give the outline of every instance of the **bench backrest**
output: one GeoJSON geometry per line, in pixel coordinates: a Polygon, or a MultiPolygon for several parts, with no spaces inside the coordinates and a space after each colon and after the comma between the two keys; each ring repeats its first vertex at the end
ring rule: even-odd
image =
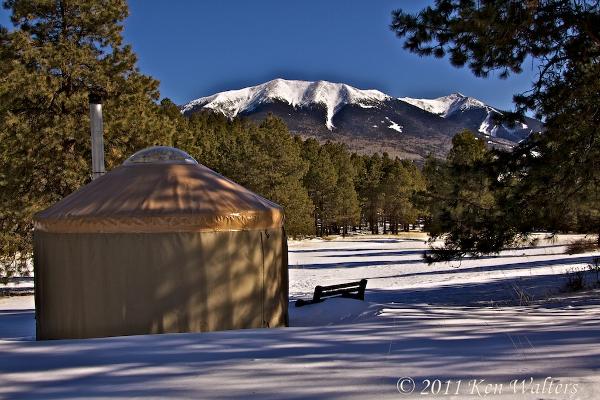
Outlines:
{"type": "Polygon", "coordinates": [[[318,302],[325,298],[339,296],[364,300],[364,295],[367,282],[366,278],[359,281],[342,284],[326,286],[316,286],[314,291],[313,302],[318,302]]]}

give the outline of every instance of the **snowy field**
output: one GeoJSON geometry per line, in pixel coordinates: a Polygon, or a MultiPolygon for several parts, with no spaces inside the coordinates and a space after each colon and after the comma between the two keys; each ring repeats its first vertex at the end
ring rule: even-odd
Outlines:
{"type": "Polygon", "coordinates": [[[427,398],[438,399],[600,399],[600,292],[594,289],[574,294],[561,293],[566,271],[585,267],[595,254],[565,255],[563,242],[540,242],[539,246],[503,252],[497,257],[428,266],[421,260],[425,245],[422,240],[364,236],[343,239],[290,242],[290,328],[187,334],[153,335],[100,339],[35,342],[33,296],[0,298],[0,399],[144,398],[235,399],[427,398]],[[368,278],[366,301],[331,299],[319,304],[297,308],[292,305],[296,298],[310,298],[315,286],[347,282],[368,278]]]}

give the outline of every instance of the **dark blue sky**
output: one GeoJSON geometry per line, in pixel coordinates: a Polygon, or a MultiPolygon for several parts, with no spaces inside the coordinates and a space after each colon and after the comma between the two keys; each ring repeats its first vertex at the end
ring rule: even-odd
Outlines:
{"type": "MultiPolygon", "coordinates": [[[[511,108],[512,95],[529,87],[535,71],[529,65],[523,74],[504,80],[493,77],[485,79],[475,78],[468,69],[451,67],[447,59],[421,58],[402,49],[402,43],[389,29],[392,10],[398,8],[415,11],[430,3],[426,0],[313,0],[291,1],[276,0],[244,1],[240,0],[192,1],[129,0],[130,16],[125,22],[125,38],[138,53],[140,70],[161,80],[161,94],[180,104],[219,91],[254,85],[275,78],[314,80],[320,79],[347,83],[362,89],[373,88],[394,96],[435,97],[458,91],[502,108],[511,108]]],[[[7,23],[4,10],[0,23],[7,23]]]]}

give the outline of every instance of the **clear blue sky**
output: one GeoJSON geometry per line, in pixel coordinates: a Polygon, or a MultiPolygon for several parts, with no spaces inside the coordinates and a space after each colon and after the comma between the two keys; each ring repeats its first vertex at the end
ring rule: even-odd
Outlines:
{"type": "MultiPolygon", "coordinates": [[[[502,81],[494,76],[484,79],[474,77],[467,68],[458,69],[451,66],[447,59],[421,58],[402,49],[402,43],[389,29],[392,9],[400,8],[415,12],[431,2],[424,0],[305,0],[299,1],[277,0],[246,1],[240,0],[199,1],[191,0],[129,0],[130,16],[125,22],[125,38],[138,54],[140,70],[161,81],[161,95],[181,104],[193,99],[220,91],[253,85],[277,78],[344,82],[362,89],[375,88],[393,96],[435,97],[458,91],[504,109],[511,107],[512,95],[529,87],[535,72],[531,65],[521,74],[502,81]]],[[[0,23],[6,24],[7,14],[3,10],[0,23]]]]}

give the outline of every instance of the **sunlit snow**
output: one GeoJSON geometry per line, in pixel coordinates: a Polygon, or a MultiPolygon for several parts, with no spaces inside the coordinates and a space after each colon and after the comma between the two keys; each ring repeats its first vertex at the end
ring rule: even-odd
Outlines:
{"type": "Polygon", "coordinates": [[[400,133],[402,133],[402,129],[403,127],[390,119],[387,116],[386,119],[390,124],[388,127],[388,128],[396,131],[400,133]]]}
{"type": "Polygon", "coordinates": [[[501,111],[484,103],[477,99],[466,96],[460,93],[454,93],[449,95],[433,99],[420,99],[404,97],[398,99],[412,105],[445,118],[449,117],[457,113],[473,109],[483,109],[487,114],[485,118],[480,125],[478,131],[489,136],[496,137],[499,129],[502,128],[510,133],[514,133],[520,130],[528,129],[528,125],[521,123],[517,123],[515,127],[511,128],[505,124],[499,125],[494,120],[494,115],[498,114],[502,115],[501,111]]]}
{"type": "Polygon", "coordinates": [[[0,299],[0,399],[123,399],[127,398],[174,399],[439,399],[483,399],[470,391],[469,382],[475,379],[504,386],[504,391],[484,398],[504,400],[572,399],[595,400],[600,392],[598,333],[600,329],[600,301],[596,291],[568,294],[557,291],[564,283],[564,273],[575,268],[585,268],[595,253],[564,255],[564,240],[541,241],[538,246],[502,251],[499,255],[428,266],[421,258],[427,247],[423,237],[398,238],[377,236],[352,236],[345,239],[289,241],[290,294],[290,328],[240,330],[204,333],[129,336],[86,340],[31,341],[36,333],[33,295],[0,299]],[[368,279],[365,301],[337,298],[299,308],[294,307],[294,299],[311,297],[314,287],[362,279],[368,279]],[[551,395],[531,390],[515,393],[509,389],[510,380],[531,378],[540,383],[577,387],[576,395],[551,395]],[[460,395],[423,394],[425,379],[464,382],[460,395]],[[418,387],[413,394],[398,394],[397,383],[401,377],[413,377],[418,387]]]}
{"type": "Polygon", "coordinates": [[[344,105],[355,104],[364,108],[374,107],[372,103],[388,100],[392,97],[376,90],[361,90],[346,84],[323,81],[312,82],[295,80],[276,79],[260,85],[246,88],[218,93],[214,95],[193,100],[185,106],[182,111],[186,112],[197,106],[212,109],[232,118],[240,113],[254,110],[257,106],[278,100],[295,107],[315,105],[323,105],[326,109],[326,127],[331,130],[334,128],[333,117],[344,105]]]}
{"type": "Polygon", "coordinates": [[[445,118],[453,114],[458,111],[463,111],[472,108],[480,108],[489,107],[482,102],[474,98],[465,96],[460,93],[452,93],[452,94],[434,99],[417,99],[406,97],[398,98],[401,100],[424,110],[441,116],[445,118]]]}

